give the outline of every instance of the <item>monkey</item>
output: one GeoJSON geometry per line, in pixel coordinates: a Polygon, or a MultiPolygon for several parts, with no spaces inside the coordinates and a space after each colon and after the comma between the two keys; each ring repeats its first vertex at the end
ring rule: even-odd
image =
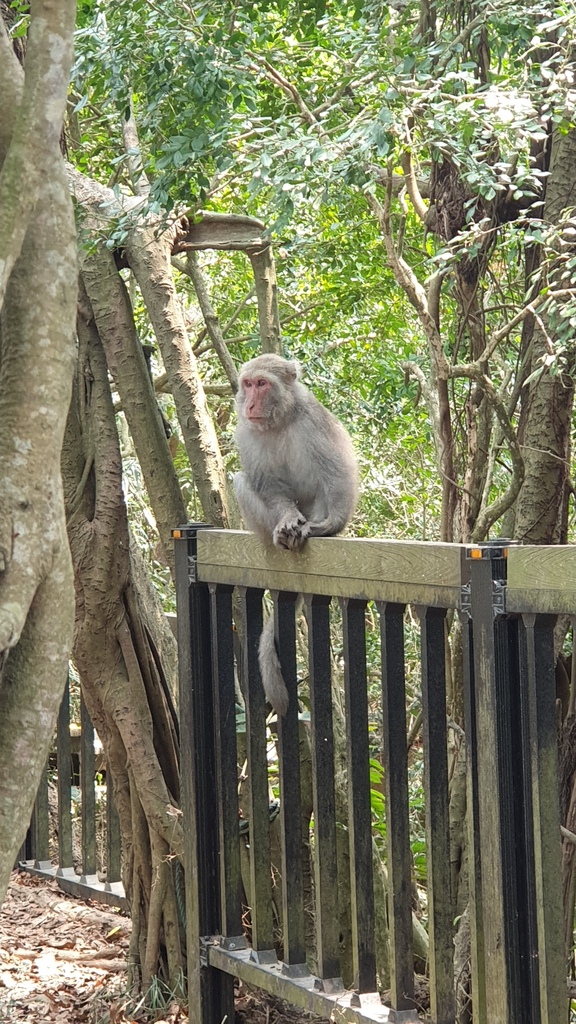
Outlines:
{"type": "MultiPolygon", "coordinates": [[[[236,437],[242,469],[233,478],[237,499],[246,526],[266,543],[288,551],[298,551],[309,537],[330,536],[340,533],[352,518],[358,498],[358,464],[350,437],[343,426],[301,382],[299,364],[274,354],[264,354],[245,363],[240,370],[236,406],[238,417],[236,437]]],[[[273,621],[271,617],[264,626],[259,645],[259,660],[266,697],[278,715],[286,714],[288,698],[275,645],[273,621]]]]}

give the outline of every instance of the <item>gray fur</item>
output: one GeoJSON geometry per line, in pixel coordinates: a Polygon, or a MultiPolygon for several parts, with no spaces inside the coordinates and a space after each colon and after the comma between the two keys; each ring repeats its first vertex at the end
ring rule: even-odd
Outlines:
{"type": "Polygon", "coordinates": [[[276,712],[282,716],[286,713],[289,701],[288,692],[283,677],[276,647],[274,631],[274,619],[271,614],[265,622],[260,639],[258,656],[261,674],[266,697],[276,712]]]}
{"type": "MultiPolygon", "coordinates": [[[[335,535],[344,529],[354,513],[358,495],[358,466],[352,443],[344,427],[300,382],[298,364],[271,353],[256,358],[241,366],[237,398],[238,424],[236,435],[243,470],[234,476],[235,491],[246,526],[260,536],[264,542],[289,550],[299,549],[308,537],[335,535]],[[266,396],[265,422],[255,423],[246,418],[243,380],[256,377],[269,381],[271,386],[266,396]]],[[[259,658],[265,692],[268,700],[279,714],[285,714],[288,698],[275,645],[273,619],[264,626],[259,649],[259,658]]]]}

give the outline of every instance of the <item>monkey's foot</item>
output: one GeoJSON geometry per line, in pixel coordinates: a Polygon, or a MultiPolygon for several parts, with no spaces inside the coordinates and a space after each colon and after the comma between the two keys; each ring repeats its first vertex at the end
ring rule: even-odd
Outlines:
{"type": "Polygon", "coordinates": [[[294,550],[299,548],[303,545],[309,534],[309,526],[304,516],[299,513],[289,515],[277,525],[273,532],[273,543],[278,547],[289,550],[294,550]]]}

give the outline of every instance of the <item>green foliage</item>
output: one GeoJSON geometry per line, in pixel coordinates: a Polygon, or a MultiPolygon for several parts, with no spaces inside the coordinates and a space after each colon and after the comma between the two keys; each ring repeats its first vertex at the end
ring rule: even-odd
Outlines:
{"type": "MultiPolygon", "coordinates": [[[[469,359],[470,339],[455,281],[464,264],[478,264],[486,330],[499,331],[525,301],[524,254],[534,244],[562,263],[554,278],[566,289],[575,279],[570,225],[545,226],[541,218],[546,167],[536,159],[553,125],[562,133],[573,128],[573,45],[576,19],[571,4],[526,1],[516,4],[476,5],[473,14],[444,1],[436,5],[434,33],[420,35],[420,5],[413,0],[400,4],[273,0],[254,6],[207,0],[187,4],[179,0],[160,6],[142,2],[93,0],[80,6],[74,82],[75,113],[83,145],[74,155],[79,166],[125,190],[130,186],[121,130],[123,120],[134,112],[154,210],[163,213],[183,205],[192,215],[201,207],[262,217],[275,244],[285,351],[303,361],[307,383],[350,426],[358,451],[363,475],[362,504],[353,526],[354,532],[434,539],[438,534],[441,487],[429,413],[406,363],[429,373],[429,354],[416,313],[393,279],[380,229],[365,199],[370,193],[384,203],[387,174],[395,176],[390,212],[394,238],[404,259],[424,287],[436,272],[444,278],[441,327],[445,354],[452,363],[469,359]],[[417,177],[425,183],[449,166],[461,187],[462,220],[447,233],[427,231],[399,191],[401,165],[408,148],[417,177]],[[506,217],[495,214],[505,201],[506,217]]],[[[254,355],[259,344],[255,296],[248,297],[252,284],[249,262],[241,254],[213,253],[201,257],[221,323],[234,322],[225,335],[237,363],[254,355]]],[[[555,341],[541,368],[561,373],[571,366],[576,312],[573,301],[548,295],[541,308],[555,341]]],[[[465,408],[471,392],[469,381],[456,381],[452,387],[455,471],[464,475],[468,442],[465,408]]],[[[503,343],[493,374],[498,386],[513,385],[519,364],[522,322],[503,343]]],[[[211,399],[228,465],[235,467],[230,399],[211,399]]],[[[206,383],[223,383],[223,375],[210,347],[200,343],[197,353],[206,383]]],[[[181,276],[177,283],[198,332],[202,327],[189,283],[181,276]]],[[[510,468],[501,455],[489,489],[492,496],[507,483],[510,468]]],[[[194,502],[194,488],[188,471],[187,497],[194,502]]],[[[144,310],[138,329],[147,336],[144,310]]],[[[186,476],[185,459],[177,455],[181,472],[186,476]]]]}

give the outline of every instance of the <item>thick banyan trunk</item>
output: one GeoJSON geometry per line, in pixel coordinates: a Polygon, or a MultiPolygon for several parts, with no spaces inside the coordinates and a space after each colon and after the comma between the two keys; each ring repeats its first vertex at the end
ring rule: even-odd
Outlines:
{"type": "Polygon", "coordinates": [[[76,255],[72,209],[58,144],[67,91],[74,26],[74,3],[66,1],[56,4],[32,2],[25,77],[13,51],[11,42],[0,13],[0,227],[0,828],[0,905],[26,830],[48,750],[67,673],[72,633],[73,607],[72,569],[67,541],[59,464],[66,412],[70,398],[74,360],[74,323],[76,300],[76,255]]]}
{"type": "MultiPolygon", "coordinates": [[[[525,465],[525,479],[517,501],[515,535],[516,539],[535,544],[557,543],[565,540],[565,514],[568,480],[570,473],[570,433],[574,394],[574,380],[568,373],[552,374],[547,368],[528,385],[528,395],[523,414],[522,449],[525,465]]],[[[576,161],[576,130],[565,134],[553,133],[551,160],[543,215],[546,223],[560,226],[574,204],[574,168],[576,161]]],[[[530,373],[541,370],[544,358],[549,355],[550,323],[544,314],[533,326],[530,373]]],[[[555,272],[554,267],[549,274],[549,283],[553,284],[555,272]]]]}
{"type": "MultiPolygon", "coordinates": [[[[570,492],[571,426],[574,398],[572,367],[568,366],[565,372],[554,375],[546,368],[530,382],[522,414],[521,441],[526,470],[524,483],[517,501],[515,521],[515,538],[534,545],[566,542],[567,505],[570,492]]],[[[576,161],[576,130],[565,134],[555,131],[552,138],[550,173],[546,187],[544,218],[548,224],[560,226],[574,207],[574,168],[576,161]]],[[[565,782],[561,796],[563,820],[571,832],[574,828],[575,812],[576,745],[574,741],[574,713],[572,709],[563,725],[560,744],[560,775],[565,782]]],[[[576,861],[573,855],[574,847],[564,839],[563,874],[566,946],[568,955],[572,944],[574,909],[576,893],[576,861]]],[[[549,319],[544,313],[533,325],[530,372],[541,370],[544,356],[549,355],[550,340],[554,341],[549,319]]],[[[548,283],[553,286],[560,269],[553,265],[548,271],[548,283]]]]}
{"type": "Polygon", "coordinates": [[[94,321],[86,318],[84,309],[78,320],[79,364],[63,456],[63,473],[76,592],[76,617],[74,651],[86,704],[104,747],[120,821],[123,851],[123,879],[131,910],[133,929],[130,957],[133,981],[147,990],[154,975],[160,974],[172,986],[177,984],[183,964],[175,889],[176,860],[181,856],[182,838],[178,809],[179,793],[177,729],[168,680],[164,677],[161,654],[166,635],[158,637],[154,621],[141,597],[137,573],[133,572],[127,516],[122,490],[121,458],[105,357],[94,321]]]}

